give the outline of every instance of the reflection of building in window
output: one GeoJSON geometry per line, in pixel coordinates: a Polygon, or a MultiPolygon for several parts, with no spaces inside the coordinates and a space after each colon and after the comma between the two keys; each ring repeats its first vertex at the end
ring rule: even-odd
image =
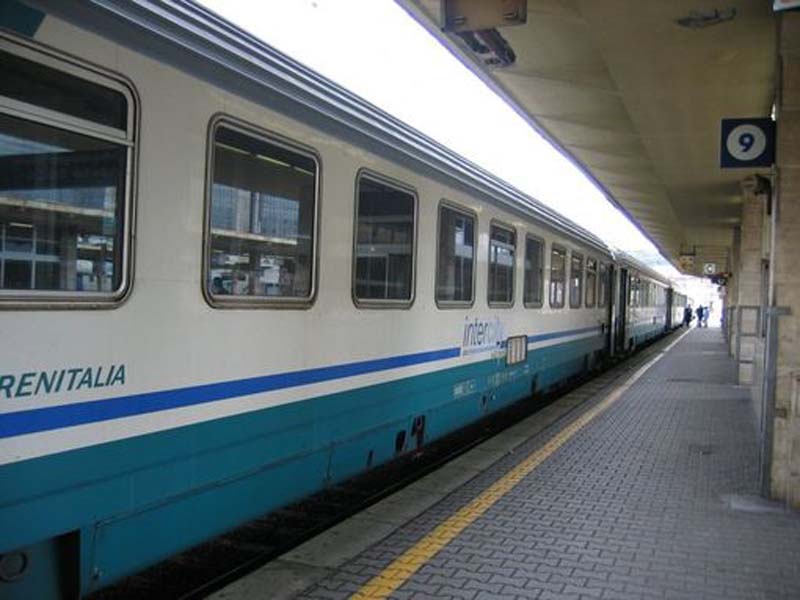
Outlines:
{"type": "Polygon", "coordinates": [[[211,239],[208,280],[209,290],[214,295],[303,298],[311,294],[314,210],[316,187],[316,163],[312,158],[259,138],[220,125],[215,134],[215,151],[210,213],[211,239]]]}
{"type": "Polygon", "coordinates": [[[550,285],[549,302],[551,307],[560,308],[564,307],[565,297],[566,259],[566,250],[553,244],[551,252],[550,285]]]}
{"type": "Polygon", "coordinates": [[[356,229],[356,245],[355,294],[359,300],[396,300],[409,301],[412,295],[413,277],[413,256],[415,209],[415,197],[409,192],[363,176],[358,182],[358,209],[356,229]]]}
{"type": "Polygon", "coordinates": [[[441,206],[439,220],[440,224],[438,265],[436,299],[440,302],[471,302],[473,294],[473,284],[475,245],[474,218],[453,208],[441,206]]]}
{"type": "Polygon", "coordinates": [[[509,304],[513,303],[513,284],[516,235],[514,231],[498,226],[492,225],[490,229],[488,298],[488,303],[498,303],[509,304]]]}
{"type": "Polygon", "coordinates": [[[597,284],[597,261],[591,258],[587,258],[586,267],[586,294],[585,303],[586,307],[594,307],[596,302],[597,284]]]}
{"type": "Polygon", "coordinates": [[[598,307],[605,307],[607,304],[610,287],[610,272],[607,264],[603,262],[600,262],[599,273],[599,284],[598,307]]]}
{"type": "Polygon", "coordinates": [[[573,252],[570,259],[570,288],[569,295],[571,308],[580,308],[582,300],[583,278],[583,255],[573,252]]]}
{"type": "Polygon", "coordinates": [[[530,305],[537,306],[541,306],[543,299],[543,271],[544,245],[543,241],[532,237],[526,237],[524,280],[524,303],[530,305]]]}
{"type": "Polygon", "coordinates": [[[119,239],[121,231],[126,149],[114,144],[0,114],[0,290],[41,290],[79,292],[112,292],[121,285],[121,257],[119,239]]]}

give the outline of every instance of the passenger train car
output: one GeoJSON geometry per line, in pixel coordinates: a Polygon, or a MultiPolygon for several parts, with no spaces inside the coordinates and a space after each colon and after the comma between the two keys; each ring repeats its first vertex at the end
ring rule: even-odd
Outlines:
{"type": "Polygon", "coordinates": [[[591,368],[609,354],[624,353],[673,326],[670,283],[625,257],[616,257],[600,240],[463,159],[190,2],[92,0],[74,4],[52,1],[10,2],[0,16],[0,440],[0,598],[50,598],[84,595],[241,523],[378,465],[591,368]]]}

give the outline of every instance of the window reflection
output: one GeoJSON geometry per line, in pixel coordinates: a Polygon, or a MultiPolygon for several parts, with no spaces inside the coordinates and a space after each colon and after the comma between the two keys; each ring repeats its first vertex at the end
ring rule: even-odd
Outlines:
{"type": "Polygon", "coordinates": [[[543,285],[542,277],[543,267],[543,241],[534,238],[526,237],[524,303],[532,305],[542,305],[543,285]]]}
{"type": "Polygon", "coordinates": [[[552,308],[560,308],[564,306],[565,296],[566,262],[566,250],[553,245],[551,255],[550,286],[550,293],[549,302],[552,308]]]}
{"type": "Polygon", "coordinates": [[[573,252],[570,261],[570,308],[577,308],[581,307],[583,282],[583,258],[580,254],[573,252]]]}
{"type": "Polygon", "coordinates": [[[410,301],[412,296],[413,278],[413,257],[415,210],[415,196],[409,192],[363,176],[359,181],[356,235],[355,295],[358,300],[393,300],[410,301]]]}
{"type": "Polygon", "coordinates": [[[466,214],[445,206],[441,206],[440,213],[439,251],[437,282],[437,300],[441,302],[463,302],[468,303],[472,301],[475,246],[474,218],[466,214]]]}
{"type": "Polygon", "coordinates": [[[207,284],[211,296],[251,296],[281,298],[309,298],[312,288],[313,238],[317,167],[313,158],[226,127],[219,127],[216,132],[210,214],[211,235],[210,264],[207,284]]]}
{"type": "Polygon", "coordinates": [[[585,305],[588,307],[594,307],[596,303],[597,285],[597,261],[588,257],[586,265],[586,294],[585,305]]]}
{"type": "Polygon", "coordinates": [[[514,267],[516,235],[514,231],[493,225],[490,230],[489,280],[488,285],[488,303],[494,303],[513,304],[514,267]]]}
{"type": "Polygon", "coordinates": [[[40,290],[82,292],[111,292],[121,287],[122,267],[121,247],[127,150],[124,146],[6,115],[0,115],[0,290],[40,290]]]}
{"type": "Polygon", "coordinates": [[[607,263],[600,262],[599,273],[599,284],[598,307],[605,307],[607,304],[607,299],[609,295],[610,283],[610,274],[607,263]]]}

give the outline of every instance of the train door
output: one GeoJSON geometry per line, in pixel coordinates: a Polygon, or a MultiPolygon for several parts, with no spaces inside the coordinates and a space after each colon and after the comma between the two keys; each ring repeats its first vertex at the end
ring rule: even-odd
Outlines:
{"type": "Polygon", "coordinates": [[[674,312],[673,308],[674,304],[674,290],[671,288],[666,288],[666,313],[665,318],[666,328],[665,326],[666,331],[672,330],[673,326],[673,316],[674,312]]]}
{"type": "Polygon", "coordinates": [[[619,354],[624,353],[626,349],[626,323],[628,312],[629,278],[628,269],[624,268],[619,268],[619,283],[616,297],[617,307],[617,318],[615,331],[614,335],[615,339],[615,352],[619,354]]]}
{"type": "Polygon", "coordinates": [[[615,336],[614,330],[615,304],[615,295],[616,287],[615,280],[617,273],[613,264],[608,264],[605,279],[601,284],[605,287],[605,296],[607,309],[606,320],[607,325],[605,330],[606,334],[605,345],[606,352],[608,356],[613,355],[615,350],[614,342],[615,336]]]}

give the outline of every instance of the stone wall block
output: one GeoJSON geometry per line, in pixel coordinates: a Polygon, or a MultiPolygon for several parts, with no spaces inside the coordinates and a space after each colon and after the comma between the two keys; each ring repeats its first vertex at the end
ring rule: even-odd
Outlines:
{"type": "Polygon", "coordinates": [[[776,162],[780,168],[791,167],[800,167],[800,110],[781,110],[779,114],[776,153],[776,162]]]}
{"type": "Polygon", "coordinates": [[[785,55],[800,53],[800,13],[794,12],[785,12],[781,14],[779,34],[780,45],[780,54],[785,55]]]}
{"type": "Polygon", "coordinates": [[[782,100],[782,106],[784,110],[800,110],[800,53],[796,54],[783,56],[783,77],[781,86],[782,100]]]}

